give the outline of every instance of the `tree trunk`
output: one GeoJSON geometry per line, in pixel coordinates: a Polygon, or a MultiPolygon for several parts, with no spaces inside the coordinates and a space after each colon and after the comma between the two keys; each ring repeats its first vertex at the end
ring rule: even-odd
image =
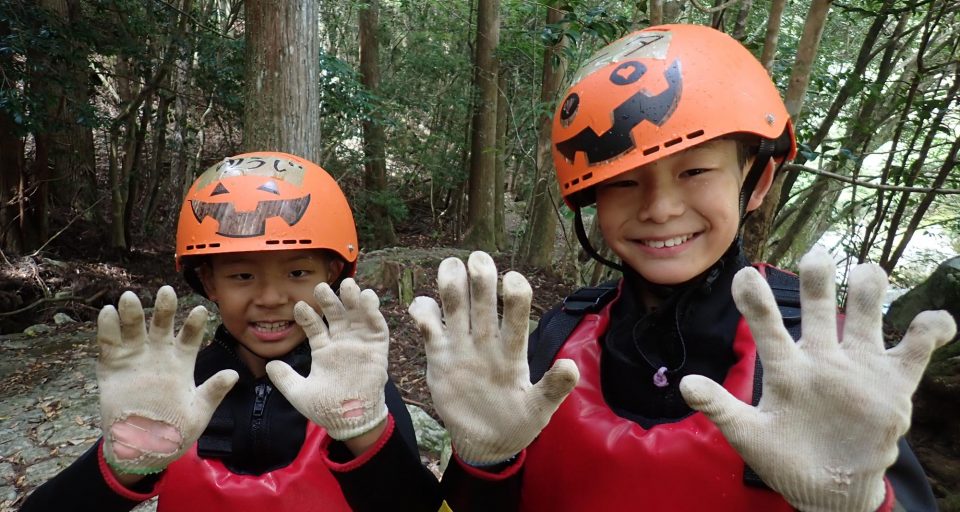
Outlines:
{"type": "MultiPolygon", "coordinates": [[[[551,149],[552,116],[544,110],[538,121],[536,164],[533,189],[527,210],[527,225],[520,243],[518,258],[520,263],[548,271],[552,270],[554,244],[556,239],[558,209],[560,202],[560,194],[555,177],[551,149]]],[[[566,67],[566,59],[560,59],[558,65],[554,65],[566,42],[566,38],[562,38],[555,46],[546,49],[544,53],[540,98],[540,104],[552,106],[556,104],[566,67]]],[[[565,5],[555,8],[549,8],[546,21],[547,25],[559,23],[563,16],[565,5]]]]}
{"type": "MultiPolygon", "coordinates": [[[[785,102],[788,112],[796,127],[799,123],[803,101],[810,79],[810,73],[816,58],[821,37],[832,0],[813,0],[807,15],[785,97],[785,102]]],[[[781,173],[775,179],[762,205],[753,213],[744,226],[743,244],[746,255],[751,261],[763,261],[772,224],[785,174],[781,173]]],[[[768,47],[775,48],[776,36],[773,36],[773,45],[770,40],[773,24],[773,8],[769,22],[763,57],[772,62],[772,56],[766,56],[768,47]]],[[[766,66],[767,60],[761,60],[766,66]]]]}
{"type": "Polygon", "coordinates": [[[496,132],[496,145],[494,199],[494,230],[497,249],[502,251],[507,249],[505,217],[505,204],[504,200],[505,190],[505,163],[507,146],[506,142],[507,122],[508,118],[507,114],[510,107],[506,96],[507,78],[505,70],[500,68],[498,79],[498,98],[496,132]]]}
{"type": "MultiPolygon", "coordinates": [[[[396,245],[397,238],[389,211],[385,204],[388,193],[386,166],[385,135],[381,119],[374,112],[363,121],[364,152],[364,186],[370,200],[368,213],[372,232],[371,249],[396,245]]],[[[361,7],[359,12],[360,66],[361,79],[364,86],[370,94],[376,97],[379,91],[380,74],[379,63],[379,39],[378,34],[379,0],[368,0],[365,7],[361,7]]]]}
{"type": "Polygon", "coordinates": [[[768,17],[767,22],[763,49],[760,61],[766,70],[770,73],[776,56],[783,12],[786,4],[786,0],[772,0],[768,17]]]}
{"type": "Polygon", "coordinates": [[[737,17],[732,34],[732,37],[742,42],[746,39],[747,31],[747,23],[750,11],[752,7],[753,0],[741,0],[738,7],[737,17]]]}
{"type": "Polygon", "coordinates": [[[244,151],[284,151],[314,162],[321,162],[320,128],[318,10],[316,0],[305,0],[294,2],[274,0],[249,0],[245,3],[246,15],[246,60],[242,146],[244,151]]]}
{"type": "Polygon", "coordinates": [[[497,248],[494,230],[494,217],[491,213],[494,207],[494,183],[496,168],[497,79],[499,67],[496,52],[499,39],[499,0],[479,0],[477,16],[477,30],[475,60],[476,73],[475,88],[477,96],[475,123],[471,144],[468,207],[463,247],[491,252],[497,248]]]}

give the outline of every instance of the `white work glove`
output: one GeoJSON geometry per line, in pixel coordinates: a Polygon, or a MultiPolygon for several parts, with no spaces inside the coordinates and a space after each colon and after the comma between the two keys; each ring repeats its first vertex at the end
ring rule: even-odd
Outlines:
{"type": "Polygon", "coordinates": [[[527,339],[532,291],[526,279],[517,272],[508,272],[503,278],[504,308],[502,326],[497,317],[497,270],[490,256],[482,252],[473,252],[468,259],[469,275],[460,259],[450,257],[442,262],[438,271],[438,285],[445,323],[441,319],[441,310],[432,298],[416,297],[408,309],[426,339],[427,381],[435,406],[451,436],[453,446],[462,460],[473,465],[489,465],[508,460],[530,444],[545,426],[561,403],[577,383],[580,374],[572,360],[559,359],[536,385],[531,385],[527,360],[527,339]]]}
{"type": "Polygon", "coordinates": [[[197,388],[194,382],[194,364],[203,336],[208,311],[200,305],[191,311],[179,333],[174,337],[173,326],[177,305],[177,296],[170,286],[163,286],[157,293],[154,314],[148,331],[145,326],[144,312],[136,295],[129,291],[123,293],[118,304],[119,311],[108,304],[99,313],[97,339],[100,349],[96,370],[100,391],[101,421],[104,437],[103,449],[106,460],[116,470],[124,473],[145,474],[160,472],[192,446],[207,425],[215,409],[238,379],[238,374],[232,370],[220,371],[197,388]]]}
{"type": "Polygon", "coordinates": [[[272,361],[267,364],[266,370],[271,380],[296,409],[307,418],[326,429],[328,434],[335,440],[347,440],[371,431],[387,418],[384,389],[387,379],[389,329],[379,309],[379,299],[374,291],[368,289],[361,292],[354,280],[348,277],[341,283],[339,299],[327,283],[321,283],[314,290],[315,297],[329,325],[305,302],[296,303],[293,316],[309,338],[312,361],[310,374],[305,379],[284,362],[272,361]]]}
{"type": "Polygon", "coordinates": [[[951,316],[943,311],[925,311],[914,319],[901,343],[887,351],[883,345],[881,304],[887,284],[885,272],[875,264],[860,264],[851,271],[842,342],[838,342],[834,264],[826,250],[815,248],[800,261],[802,337],[796,344],[782,323],[777,304],[766,282],[754,268],[744,268],[735,276],[732,287],[734,300],[749,324],[763,367],[763,394],[756,408],[739,401],[716,383],[697,374],[685,377],[679,385],[685,401],[693,408],[706,414],[759,476],[793,506],[805,512],[821,511],[872,512],[885,500],[884,472],[897,459],[897,441],[910,427],[911,399],[933,350],[951,340],[957,328],[951,316]]]}

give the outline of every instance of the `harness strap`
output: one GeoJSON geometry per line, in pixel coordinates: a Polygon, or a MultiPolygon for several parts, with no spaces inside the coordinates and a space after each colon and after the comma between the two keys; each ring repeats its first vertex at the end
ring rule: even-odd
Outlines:
{"type": "Polygon", "coordinates": [[[536,346],[528,344],[528,359],[531,383],[537,383],[551,366],[557,353],[585,314],[598,312],[615,297],[619,282],[615,280],[603,283],[596,287],[582,287],[564,299],[563,304],[559,311],[551,317],[538,340],[536,346]]]}

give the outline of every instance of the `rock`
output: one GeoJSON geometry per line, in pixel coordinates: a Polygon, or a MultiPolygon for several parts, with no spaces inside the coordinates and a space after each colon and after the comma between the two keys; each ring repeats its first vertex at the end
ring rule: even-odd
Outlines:
{"type": "Polygon", "coordinates": [[[24,329],[24,334],[34,337],[44,334],[48,334],[54,330],[51,326],[44,324],[35,324],[24,329]]]}
{"type": "Polygon", "coordinates": [[[892,302],[885,318],[894,327],[901,332],[905,332],[913,318],[922,311],[941,309],[947,310],[960,324],[960,257],[954,257],[940,264],[929,278],[916,287],[892,302]]]}
{"type": "Polygon", "coordinates": [[[76,322],[75,320],[68,315],[64,313],[56,313],[53,318],[56,325],[63,325],[76,322]]]}
{"type": "Polygon", "coordinates": [[[405,405],[410,413],[419,446],[422,450],[437,454],[441,454],[446,446],[450,445],[449,435],[445,429],[435,420],[419,407],[409,404],[405,405]]]}
{"type": "MultiPolygon", "coordinates": [[[[941,510],[960,510],[960,459],[960,344],[955,341],[934,353],[915,394],[912,424],[908,438],[917,456],[929,477],[941,510]]],[[[955,319],[960,319],[960,257],[956,257],[942,263],[927,280],[892,302],[885,318],[892,327],[901,333],[905,332],[916,315],[924,310],[943,309],[953,315],[955,319]]]]}

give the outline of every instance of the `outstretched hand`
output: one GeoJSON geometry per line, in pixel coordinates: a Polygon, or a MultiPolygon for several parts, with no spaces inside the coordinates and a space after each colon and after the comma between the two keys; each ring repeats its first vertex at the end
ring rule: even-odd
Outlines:
{"type": "Polygon", "coordinates": [[[272,361],[266,365],[266,371],[279,390],[300,413],[325,429],[333,439],[348,440],[369,432],[382,423],[387,418],[384,389],[388,378],[387,371],[389,339],[389,329],[379,309],[379,299],[374,291],[360,289],[352,278],[346,278],[341,285],[339,299],[327,283],[321,283],[314,290],[315,297],[329,325],[305,302],[299,302],[294,309],[294,318],[308,336],[311,349],[312,363],[310,374],[305,378],[296,373],[289,365],[280,361],[272,361]]]}
{"type": "Polygon", "coordinates": [[[764,370],[762,399],[755,408],[736,399],[718,384],[702,376],[686,376],[679,387],[688,405],[710,417],[759,477],[801,511],[874,511],[885,498],[884,471],[897,459],[897,440],[909,429],[912,397],[933,350],[952,340],[957,328],[951,316],[943,311],[926,311],[915,317],[901,343],[887,351],[883,345],[881,305],[888,279],[879,265],[861,264],[851,271],[842,340],[838,342],[834,263],[824,249],[813,249],[800,262],[802,337],[796,344],[783,324],[773,295],[765,281],[753,267],[741,270],[733,279],[733,297],[751,329],[764,370]]]}
{"type": "Polygon", "coordinates": [[[96,370],[100,390],[101,422],[104,433],[104,455],[110,466],[123,473],[147,474],[161,471],[180,456],[195,442],[207,425],[216,407],[239,378],[234,370],[220,371],[197,388],[194,382],[194,365],[203,335],[208,312],[200,305],[191,311],[179,333],[174,337],[173,327],[177,304],[176,294],[170,286],[163,286],[157,293],[153,318],[147,331],[142,305],[135,294],[127,290],[121,297],[117,308],[107,305],[99,313],[97,339],[100,349],[96,370]]]}
{"type": "Polygon", "coordinates": [[[438,285],[443,311],[432,298],[417,297],[408,309],[426,339],[427,381],[436,408],[450,433],[453,446],[462,460],[470,464],[485,465],[508,460],[531,443],[578,381],[579,373],[571,360],[558,360],[536,385],[531,384],[526,356],[529,316],[532,291],[526,279],[517,272],[508,272],[503,278],[503,323],[497,317],[497,269],[491,257],[482,251],[470,254],[467,267],[457,258],[448,258],[441,263],[438,272],[438,285]]]}

